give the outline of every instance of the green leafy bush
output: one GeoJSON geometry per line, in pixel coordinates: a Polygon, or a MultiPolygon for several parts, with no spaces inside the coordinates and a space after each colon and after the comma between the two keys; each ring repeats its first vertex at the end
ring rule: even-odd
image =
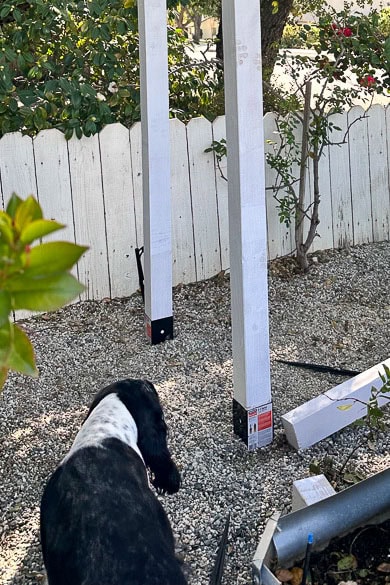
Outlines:
{"type": "Polygon", "coordinates": [[[48,311],[57,309],[73,299],[85,289],[69,271],[88,248],[67,242],[56,242],[42,243],[32,246],[33,242],[64,227],[55,221],[44,219],[39,203],[31,196],[24,201],[14,194],[10,200],[5,211],[0,211],[0,389],[3,384],[10,369],[32,376],[37,376],[33,348],[25,332],[11,321],[10,316],[12,312],[21,309],[48,311]]]}
{"type": "MultiPolygon", "coordinates": [[[[0,11],[0,136],[8,132],[20,130],[31,135],[45,128],[59,128],[69,139],[74,133],[79,137],[96,133],[107,123],[120,122],[128,126],[140,119],[139,72],[137,9],[133,0],[53,0],[49,2],[42,0],[2,0],[0,11]]],[[[220,74],[213,64],[207,63],[194,67],[191,58],[184,51],[184,44],[188,42],[181,31],[169,27],[169,56],[172,112],[183,119],[199,115],[213,116],[213,93],[221,84],[220,74]]]]}
{"type": "Polygon", "coordinates": [[[311,25],[308,31],[305,29],[304,25],[289,23],[285,26],[280,46],[281,49],[288,49],[309,48],[319,43],[319,27],[311,25]]]}
{"type": "Polygon", "coordinates": [[[379,28],[381,32],[384,37],[390,37],[390,7],[389,7],[382,9],[379,16],[379,28]]]}

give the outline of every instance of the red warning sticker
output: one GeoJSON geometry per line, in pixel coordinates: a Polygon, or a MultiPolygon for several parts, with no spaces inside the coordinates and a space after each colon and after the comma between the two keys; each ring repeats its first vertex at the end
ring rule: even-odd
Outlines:
{"type": "Polygon", "coordinates": [[[248,411],[248,448],[251,450],[270,444],[272,442],[273,432],[272,403],[268,403],[248,411]]]}
{"type": "Polygon", "coordinates": [[[273,412],[269,411],[258,415],[258,431],[263,430],[272,427],[272,413],[273,412]]]}

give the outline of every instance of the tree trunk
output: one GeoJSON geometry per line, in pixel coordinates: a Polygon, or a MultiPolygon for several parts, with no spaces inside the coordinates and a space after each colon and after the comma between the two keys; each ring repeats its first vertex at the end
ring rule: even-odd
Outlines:
{"type": "Polygon", "coordinates": [[[202,31],[201,27],[202,19],[202,15],[198,14],[195,14],[193,20],[194,26],[194,30],[193,41],[197,43],[199,43],[199,42],[202,37],[202,31]]]}
{"type": "Polygon", "coordinates": [[[218,15],[219,23],[218,29],[216,37],[216,58],[220,60],[221,64],[221,68],[223,68],[223,37],[222,16],[222,0],[221,1],[221,3],[218,15]]]}
{"type": "MultiPolygon", "coordinates": [[[[263,79],[267,84],[271,77],[278,54],[279,47],[285,25],[293,5],[293,0],[279,0],[278,5],[278,11],[273,15],[272,0],[261,0],[261,28],[263,79]]],[[[223,42],[222,19],[222,0],[219,15],[219,25],[216,40],[216,56],[223,64],[223,42]]],[[[269,93],[264,86],[264,112],[268,111],[273,108],[275,97],[269,93]]]]}
{"type": "Polygon", "coordinates": [[[293,0],[279,0],[278,5],[278,10],[274,15],[272,12],[272,0],[261,0],[261,30],[262,52],[263,78],[265,81],[269,81],[273,71],[278,54],[279,47],[285,25],[292,8],[293,0]]]}

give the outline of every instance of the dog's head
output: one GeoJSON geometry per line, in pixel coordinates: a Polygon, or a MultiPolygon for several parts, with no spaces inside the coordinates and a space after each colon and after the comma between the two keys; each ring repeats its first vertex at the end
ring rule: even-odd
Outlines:
{"type": "Polygon", "coordinates": [[[103,398],[112,393],[116,394],[130,412],[137,426],[138,434],[138,439],[137,443],[146,465],[152,473],[152,483],[159,492],[173,494],[179,490],[181,480],[179,472],[171,457],[167,444],[167,429],[158,395],[152,383],[145,380],[138,380],[128,379],[111,384],[99,392],[94,399],[90,408],[87,418],[92,411],[103,398]]]}

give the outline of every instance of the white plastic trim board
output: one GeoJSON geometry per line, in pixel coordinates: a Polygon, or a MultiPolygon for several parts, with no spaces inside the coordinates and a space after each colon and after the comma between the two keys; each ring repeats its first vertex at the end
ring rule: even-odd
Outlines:
{"type": "MultiPolygon", "coordinates": [[[[367,412],[366,404],[371,396],[371,386],[380,388],[382,384],[378,371],[383,372],[382,363],[380,363],[367,370],[283,415],[282,420],[288,442],[297,449],[306,448],[347,426],[356,420],[365,416],[367,412]],[[348,410],[341,410],[340,406],[352,405],[348,410]]],[[[378,401],[380,406],[389,402],[385,399],[378,401]]],[[[390,358],[382,362],[390,367],[390,358]]]]}

